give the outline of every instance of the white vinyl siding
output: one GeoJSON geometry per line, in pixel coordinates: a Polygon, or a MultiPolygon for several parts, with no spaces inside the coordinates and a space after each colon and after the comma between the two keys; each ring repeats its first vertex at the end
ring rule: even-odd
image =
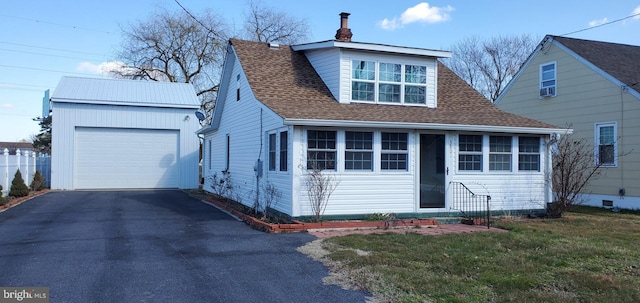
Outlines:
{"type": "MultiPolygon", "coordinates": [[[[76,158],[75,151],[75,131],[77,127],[135,129],[158,130],[174,130],[180,132],[178,147],[179,160],[179,188],[197,188],[198,184],[199,139],[194,133],[199,127],[198,121],[193,117],[194,109],[125,106],[90,104],[62,103],[54,102],[56,119],[54,119],[52,129],[52,147],[54,151],[52,158],[52,189],[63,189],[70,190],[74,189],[74,171],[73,164],[76,158]],[[184,117],[191,117],[189,120],[184,117]]],[[[129,150],[123,150],[123,157],[128,157],[129,150]]],[[[138,149],[135,145],[130,149],[138,149]]],[[[137,154],[138,151],[130,151],[137,154]]]]}
{"type": "MultiPolygon", "coordinates": [[[[306,51],[305,54],[309,61],[323,81],[337,100],[341,100],[343,99],[340,94],[341,76],[339,64],[340,64],[340,49],[328,49],[326,50],[322,50],[306,51]]],[[[347,93],[351,92],[345,91],[347,93]]]]}
{"type": "MultiPolygon", "coordinates": [[[[437,62],[435,59],[427,58],[413,58],[405,56],[386,54],[370,54],[348,50],[341,50],[340,63],[333,66],[340,69],[340,90],[339,103],[360,102],[378,102],[381,104],[403,104],[409,106],[424,106],[436,108],[437,62]],[[391,74],[395,74],[395,65],[401,65],[401,77],[399,82],[386,80],[380,81],[378,79],[374,80],[361,81],[357,79],[353,79],[353,61],[360,61],[375,62],[378,69],[381,62],[384,65],[387,72],[391,66],[391,74]],[[363,101],[353,100],[352,95],[353,81],[373,86],[375,93],[372,100],[370,96],[363,101]],[[401,102],[396,102],[393,97],[397,90],[395,85],[401,84],[399,93],[401,98],[401,102]],[[379,99],[380,84],[383,86],[383,98],[379,99]],[[376,100],[391,100],[386,102],[376,100]]],[[[391,79],[388,72],[384,79],[391,79]]]]}
{"type": "MultiPolygon", "coordinates": [[[[231,52],[227,57],[226,66],[232,66],[223,75],[224,81],[221,85],[221,94],[226,97],[217,101],[216,108],[220,107],[224,110],[217,115],[218,130],[204,134],[206,140],[214,141],[212,151],[214,156],[211,164],[212,168],[205,177],[204,189],[211,192],[211,178],[215,173],[219,177],[227,165],[226,152],[230,150],[229,168],[233,189],[233,196],[228,197],[248,206],[254,205],[257,189],[262,200],[262,193],[264,186],[267,182],[274,185],[281,192],[281,197],[272,207],[281,212],[288,214],[292,213],[292,178],[290,173],[278,171],[278,161],[276,161],[276,171],[269,171],[267,158],[268,148],[267,142],[269,133],[279,133],[288,129],[283,125],[282,119],[256,100],[241,69],[241,65],[237,64],[235,54],[231,52]],[[239,86],[242,93],[242,98],[241,102],[236,102],[236,74],[240,74],[239,86]],[[256,170],[263,170],[260,183],[256,185],[256,170]],[[262,161],[262,168],[256,167],[259,157],[262,161]],[[229,139],[229,146],[227,149],[227,135],[229,139]]],[[[286,155],[291,159],[292,152],[289,147],[286,155]]]]}

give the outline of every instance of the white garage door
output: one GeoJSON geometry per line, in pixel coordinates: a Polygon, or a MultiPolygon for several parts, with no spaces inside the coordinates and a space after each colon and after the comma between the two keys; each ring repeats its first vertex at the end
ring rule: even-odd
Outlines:
{"type": "Polygon", "coordinates": [[[179,139],[179,131],[167,130],[132,129],[110,128],[85,128],[77,127],[75,135],[74,188],[79,189],[106,189],[129,188],[177,188],[179,183],[178,151],[179,139]]]}

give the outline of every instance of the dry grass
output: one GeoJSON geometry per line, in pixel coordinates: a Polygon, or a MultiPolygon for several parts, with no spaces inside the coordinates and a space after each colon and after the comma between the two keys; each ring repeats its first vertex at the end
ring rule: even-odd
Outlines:
{"type": "Polygon", "coordinates": [[[510,229],[510,233],[479,233],[426,236],[414,234],[351,235],[312,242],[300,250],[327,264],[333,274],[325,280],[348,288],[365,289],[372,293],[376,302],[640,302],[640,212],[612,213],[606,210],[579,208],[562,219],[500,223],[502,228],[510,229]]]}

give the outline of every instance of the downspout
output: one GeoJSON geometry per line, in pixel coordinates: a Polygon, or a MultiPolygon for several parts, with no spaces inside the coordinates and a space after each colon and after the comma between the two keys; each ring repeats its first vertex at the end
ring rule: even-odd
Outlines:
{"type": "Polygon", "coordinates": [[[255,165],[256,177],[256,192],[255,203],[256,209],[253,211],[257,212],[259,207],[260,185],[260,178],[262,174],[262,166],[263,168],[261,157],[263,146],[263,109],[261,106],[260,111],[260,135],[259,133],[260,141],[260,148],[258,158],[255,165]]]}

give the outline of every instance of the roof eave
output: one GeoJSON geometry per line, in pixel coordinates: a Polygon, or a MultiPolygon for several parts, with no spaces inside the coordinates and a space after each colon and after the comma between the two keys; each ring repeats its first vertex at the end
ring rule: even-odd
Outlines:
{"type": "Polygon", "coordinates": [[[532,134],[541,134],[572,133],[572,129],[554,128],[524,127],[508,126],[475,125],[453,124],[425,123],[392,122],[370,121],[356,121],[334,120],[300,119],[284,119],[284,125],[300,126],[331,127],[353,127],[399,129],[434,130],[448,131],[491,132],[509,133],[532,134]]]}
{"type": "Polygon", "coordinates": [[[448,51],[436,50],[408,47],[379,44],[356,42],[347,42],[331,40],[305,44],[293,45],[290,47],[295,51],[300,51],[321,49],[330,48],[338,48],[358,50],[373,51],[380,52],[422,56],[441,58],[449,58],[453,55],[448,51]]]}
{"type": "Polygon", "coordinates": [[[179,104],[164,104],[152,103],[130,102],[111,101],[105,100],[85,100],[62,98],[55,98],[51,97],[51,102],[56,103],[62,103],[85,104],[112,105],[125,106],[151,107],[173,108],[192,109],[198,109],[201,107],[199,105],[179,104]]]}

